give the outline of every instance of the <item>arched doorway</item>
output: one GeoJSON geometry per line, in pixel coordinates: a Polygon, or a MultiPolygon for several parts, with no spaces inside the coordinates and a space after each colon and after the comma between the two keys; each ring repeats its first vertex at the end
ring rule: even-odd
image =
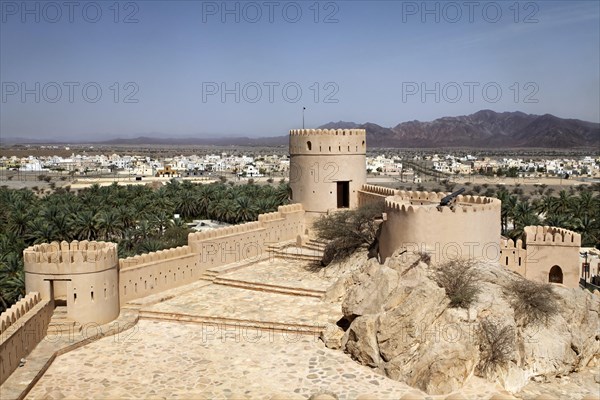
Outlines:
{"type": "Polygon", "coordinates": [[[555,265],[550,269],[549,276],[549,282],[552,283],[563,283],[563,273],[561,268],[557,265],[555,265]]]}

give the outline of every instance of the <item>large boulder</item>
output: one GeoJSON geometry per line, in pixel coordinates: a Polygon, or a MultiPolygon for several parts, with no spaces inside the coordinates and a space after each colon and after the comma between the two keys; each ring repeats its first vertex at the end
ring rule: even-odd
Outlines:
{"type": "Polygon", "coordinates": [[[382,265],[373,260],[367,261],[365,252],[361,267],[353,258],[351,267],[347,267],[337,283],[332,286],[332,298],[343,298],[342,312],[349,326],[343,336],[341,346],[356,361],[374,368],[393,379],[405,382],[430,394],[447,394],[459,390],[471,376],[478,375],[497,383],[514,394],[535,377],[563,375],[584,367],[600,354],[600,298],[584,290],[566,288],[558,285],[553,288],[559,299],[560,311],[548,324],[519,325],[506,289],[513,280],[523,278],[497,264],[483,262],[476,265],[481,290],[475,302],[467,309],[449,308],[450,301],[444,289],[438,286],[433,279],[433,269],[422,254],[410,254],[397,252],[382,265]],[[491,320],[508,331],[514,343],[505,360],[491,370],[482,370],[482,322],[491,320]]]}

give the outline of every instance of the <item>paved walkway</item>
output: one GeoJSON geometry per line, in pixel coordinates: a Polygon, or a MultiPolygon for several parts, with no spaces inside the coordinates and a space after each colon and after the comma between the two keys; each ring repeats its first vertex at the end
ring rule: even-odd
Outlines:
{"type": "Polygon", "coordinates": [[[325,390],[337,393],[340,399],[352,399],[361,394],[370,394],[379,399],[397,399],[412,389],[405,384],[388,379],[354,362],[341,352],[327,349],[314,337],[302,336],[291,336],[263,331],[239,332],[237,336],[208,332],[201,325],[141,320],[135,333],[117,340],[106,338],[59,357],[29,394],[29,399],[58,398],[112,399],[121,398],[204,398],[209,399],[254,398],[269,399],[278,393],[288,399],[298,394],[305,398],[316,392],[325,390]]]}
{"type": "MultiPolygon", "coordinates": [[[[332,282],[306,270],[301,261],[275,259],[261,262],[234,270],[224,268],[218,277],[264,285],[253,289],[200,281],[128,303],[121,314],[134,316],[139,311],[139,322],[131,329],[84,345],[57,357],[28,395],[27,399],[122,399],[133,398],[156,399],[305,399],[318,392],[333,392],[341,399],[399,399],[409,394],[422,399],[443,399],[447,396],[429,396],[402,383],[387,378],[353,361],[344,352],[327,349],[318,338],[320,327],[341,317],[341,305],[324,302],[317,298],[295,293],[269,292],[268,285],[306,290],[323,290],[332,282]]],[[[472,378],[460,395],[450,398],[489,399],[500,389],[484,380],[472,378]]],[[[532,386],[526,395],[534,397],[542,391],[532,386]]],[[[17,372],[10,379],[24,375],[17,372]]]]}

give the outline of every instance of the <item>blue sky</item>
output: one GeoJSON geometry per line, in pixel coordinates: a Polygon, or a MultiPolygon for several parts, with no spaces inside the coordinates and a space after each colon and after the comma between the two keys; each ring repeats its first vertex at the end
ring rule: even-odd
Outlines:
{"type": "Polygon", "coordinates": [[[600,1],[485,2],[465,2],[337,1],[256,2],[140,1],[118,3],[118,13],[114,1],[76,2],[71,11],[61,1],[48,5],[44,2],[15,2],[2,0],[0,39],[0,79],[2,83],[0,134],[9,137],[98,139],[144,135],[161,135],[173,137],[270,136],[286,134],[288,129],[302,127],[302,107],[306,107],[306,127],[315,127],[330,121],[374,122],[387,127],[408,120],[431,120],[442,116],[470,114],[479,110],[517,111],[600,122],[600,1]]]}

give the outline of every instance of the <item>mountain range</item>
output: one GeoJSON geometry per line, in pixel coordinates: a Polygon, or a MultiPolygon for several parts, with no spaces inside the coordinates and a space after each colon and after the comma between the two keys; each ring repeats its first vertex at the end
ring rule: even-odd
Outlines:
{"type": "MultiPolygon", "coordinates": [[[[496,148],[565,148],[588,147],[600,148],[600,124],[574,119],[563,119],[550,114],[537,115],[520,112],[504,112],[500,113],[489,110],[482,110],[470,115],[451,117],[443,117],[429,122],[413,121],[402,122],[393,127],[385,127],[369,122],[361,124],[341,121],[328,123],[319,127],[321,129],[349,129],[360,128],[366,130],[368,147],[411,148],[459,147],[496,148]]],[[[241,137],[201,138],[170,138],[167,134],[156,137],[143,136],[129,139],[115,139],[92,143],[102,145],[205,145],[234,146],[285,146],[288,142],[288,135],[256,138],[241,137]]],[[[3,140],[4,144],[15,143],[41,143],[37,140],[12,138],[3,140]]],[[[67,143],[76,144],[78,140],[72,140],[67,143]]]]}
{"type": "Polygon", "coordinates": [[[505,148],[540,147],[549,148],[600,147],[600,124],[573,119],[563,119],[550,114],[540,115],[527,114],[520,112],[505,112],[499,113],[489,110],[482,110],[470,115],[440,118],[430,122],[410,121],[401,123],[391,128],[383,127],[373,123],[356,124],[351,122],[332,122],[319,127],[323,129],[341,129],[362,128],[367,130],[367,143],[372,147],[472,147],[505,148]]]}

